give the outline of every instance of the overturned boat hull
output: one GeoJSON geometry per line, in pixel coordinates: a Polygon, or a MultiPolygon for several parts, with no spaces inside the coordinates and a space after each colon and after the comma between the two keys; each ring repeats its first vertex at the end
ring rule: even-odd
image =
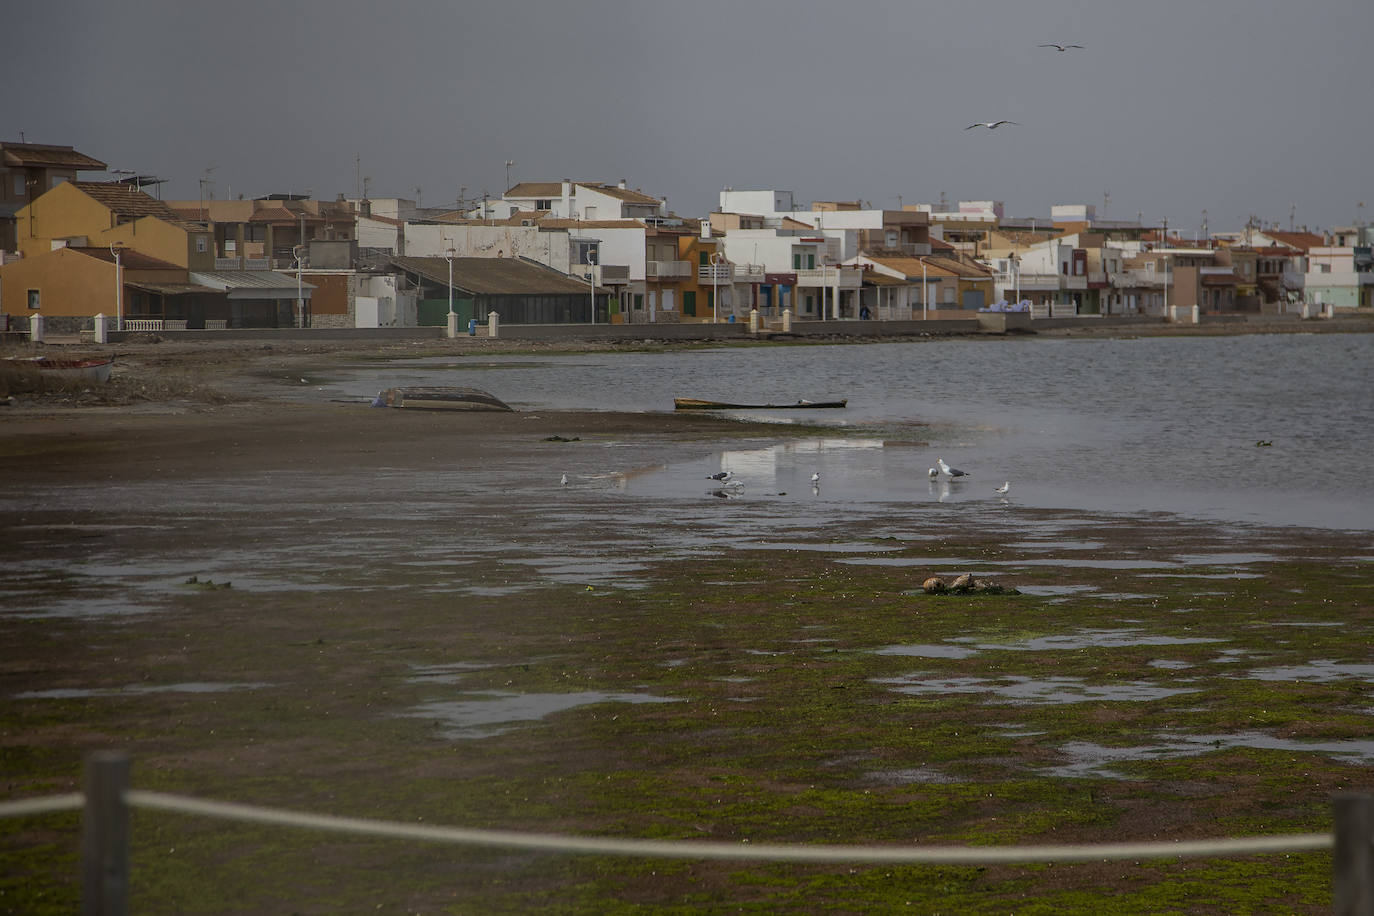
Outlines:
{"type": "Polygon", "coordinates": [[[473,388],[449,387],[399,387],[383,390],[373,404],[377,406],[410,409],[459,411],[488,411],[513,412],[514,409],[488,392],[473,388]]]}

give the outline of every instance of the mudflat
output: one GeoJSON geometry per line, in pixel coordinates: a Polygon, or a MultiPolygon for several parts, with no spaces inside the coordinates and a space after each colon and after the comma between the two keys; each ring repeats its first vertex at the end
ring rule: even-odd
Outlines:
{"type": "MultiPolygon", "coordinates": [[[[824,512],[780,531],[765,501],[619,497],[617,478],[740,442],[807,436],[808,430],[723,422],[694,414],[593,412],[435,413],[283,399],[289,382],[364,351],[358,345],[190,346],[129,345],[108,389],[20,392],[0,413],[3,609],[0,624],[0,801],[78,791],[87,754],[114,747],[132,755],[134,788],[389,822],[562,834],[756,843],[974,847],[1185,840],[1330,832],[1333,794],[1368,790],[1374,609],[1368,533],[1214,525],[1168,517],[1094,516],[994,505],[955,512],[935,504],[824,512]],[[966,571],[1018,593],[926,596],[921,581],[966,571]]],[[[339,834],[134,808],[130,909],[150,913],[759,911],[818,912],[1329,912],[1333,875],[1329,852],[1021,865],[778,864],[541,852],[339,834]]],[[[80,900],[79,814],[0,818],[0,912],[70,913],[80,900]]],[[[432,351],[400,346],[364,350],[379,358],[432,351]]]]}

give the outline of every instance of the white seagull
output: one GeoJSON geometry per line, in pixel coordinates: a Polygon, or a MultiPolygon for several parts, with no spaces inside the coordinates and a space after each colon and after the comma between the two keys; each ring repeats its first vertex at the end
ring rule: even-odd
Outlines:
{"type": "Polygon", "coordinates": [[[1010,484],[1008,480],[1002,485],[995,488],[995,492],[1001,495],[1004,495],[1008,493],[1010,488],[1010,484]]]}
{"type": "Polygon", "coordinates": [[[818,472],[814,472],[811,476],[810,480],[813,485],[817,485],[820,480],[820,476],[818,472]]]}
{"type": "Polygon", "coordinates": [[[1060,52],[1064,52],[1071,48],[1082,49],[1084,46],[1076,44],[1066,44],[1048,43],[1038,45],[1038,47],[1045,48],[1054,48],[1060,52]]]}
{"type": "Polygon", "coordinates": [[[995,129],[1006,124],[1018,125],[1018,123],[1010,120],[1003,119],[991,122],[977,122],[966,127],[965,130],[972,129],[976,127],[984,127],[990,129],[995,129]]]}
{"type": "Polygon", "coordinates": [[[959,469],[952,468],[941,458],[937,458],[937,463],[940,470],[947,476],[951,478],[957,478],[971,475],[959,469]]]}
{"type": "Polygon", "coordinates": [[[732,471],[726,470],[709,476],[705,479],[711,479],[721,483],[729,482],[733,477],[732,471]]]}
{"type": "Polygon", "coordinates": [[[567,473],[562,473],[560,481],[560,485],[565,487],[569,484],[569,479],[567,473]]]}
{"type": "Polygon", "coordinates": [[[939,473],[939,469],[933,467],[928,469],[928,477],[932,480],[938,479],[939,473]]]}

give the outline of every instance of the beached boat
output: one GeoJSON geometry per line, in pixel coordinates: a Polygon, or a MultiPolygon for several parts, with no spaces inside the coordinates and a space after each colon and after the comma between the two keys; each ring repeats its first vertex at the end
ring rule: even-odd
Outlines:
{"type": "Polygon", "coordinates": [[[514,409],[489,393],[476,388],[452,387],[398,387],[383,390],[373,402],[373,406],[412,409],[465,411],[496,411],[513,412],[514,409]]]}
{"type": "Polygon", "coordinates": [[[12,357],[2,360],[5,366],[22,372],[37,371],[43,381],[70,382],[80,382],[100,384],[108,382],[114,362],[113,358],[65,359],[39,356],[35,357],[12,357]]]}
{"type": "Polygon", "coordinates": [[[799,400],[795,403],[775,404],[744,404],[678,397],[674,399],[675,410],[717,410],[740,409],[802,409],[845,408],[848,400],[819,401],[799,400]]]}

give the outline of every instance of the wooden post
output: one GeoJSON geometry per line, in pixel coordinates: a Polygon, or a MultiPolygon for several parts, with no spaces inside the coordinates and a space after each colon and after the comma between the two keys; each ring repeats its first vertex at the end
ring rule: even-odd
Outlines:
{"type": "Polygon", "coordinates": [[[1374,794],[1340,794],[1334,798],[1335,846],[1333,858],[1334,882],[1334,902],[1333,913],[1337,916],[1367,916],[1374,913],[1374,794]]]}
{"type": "Polygon", "coordinates": [[[129,784],[131,758],[123,752],[104,751],[91,754],[87,760],[84,783],[85,801],[82,830],[83,916],[123,916],[127,913],[129,868],[129,815],[124,796],[129,784]]]}

